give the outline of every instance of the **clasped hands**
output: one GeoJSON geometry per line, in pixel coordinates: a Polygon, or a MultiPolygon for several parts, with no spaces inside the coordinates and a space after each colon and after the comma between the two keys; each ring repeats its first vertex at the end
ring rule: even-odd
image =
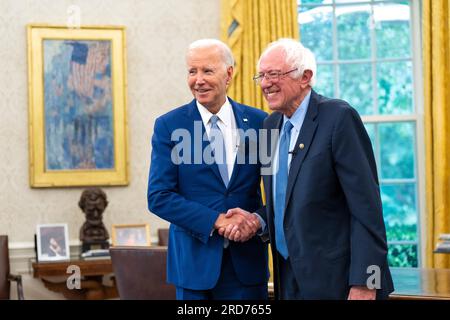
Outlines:
{"type": "Polygon", "coordinates": [[[217,219],[214,226],[218,231],[220,235],[232,241],[241,242],[247,241],[254,236],[261,227],[260,221],[256,215],[244,210],[240,208],[233,208],[235,209],[230,209],[225,213],[221,213],[217,219]]]}

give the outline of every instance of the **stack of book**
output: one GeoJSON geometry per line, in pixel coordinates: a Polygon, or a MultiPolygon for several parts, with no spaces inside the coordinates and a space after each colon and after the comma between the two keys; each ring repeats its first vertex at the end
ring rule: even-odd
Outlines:
{"type": "Polygon", "coordinates": [[[438,243],[436,248],[435,253],[450,253],[450,234],[442,234],[439,236],[439,240],[443,240],[442,241],[438,243]]]}
{"type": "Polygon", "coordinates": [[[96,249],[92,250],[89,250],[81,254],[81,258],[85,259],[85,260],[104,259],[110,259],[110,256],[109,249],[96,249]]]}

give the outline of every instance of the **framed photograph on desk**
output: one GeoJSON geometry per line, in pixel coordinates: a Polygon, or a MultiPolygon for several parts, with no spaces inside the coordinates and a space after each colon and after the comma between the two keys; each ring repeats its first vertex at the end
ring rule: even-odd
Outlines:
{"type": "Polygon", "coordinates": [[[142,224],[131,224],[113,225],[112,230],[112,246],[150,246],[151,244],[149,225],[146,223],[142,224]]]}
{"type": "Polygon", "coordinates": [[[44,261],[53,261],[70,260],[70,254],[68,232],[68,224],[41,224],[37,225],[36,236],[37,234],[37,258],[39,262],[44,261]]]}

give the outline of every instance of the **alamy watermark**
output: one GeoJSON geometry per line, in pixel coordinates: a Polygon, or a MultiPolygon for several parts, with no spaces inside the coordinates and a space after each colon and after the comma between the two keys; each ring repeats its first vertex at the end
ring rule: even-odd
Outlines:
{"type": "Polygon", "coordinates": [[[369,265],[367,269],[367,274],[370,274],[366,282],[366,285],[368,289],[381,289],[381,270],[379,266],[375,265],[369,265]]]}
{"type": "Polygon", "coordinates": [[[81,9],[79,6],[75,5],[71,5],[67,8],[67,12],[68,18],[67,16],[66,26],[71,29],[79,29],[81,26],[81,9]]]}
{"type": "MultiPolygon", "coordinates": [[[[171,135],[171,141],[176,143],[171,152],[171,160],[174,165],[187,164],[222,164],[225,159],[223,153],[224,147],[224,143],[220,136],[222,133],[217,130],[211,129],[209,135],[205,131],[202,135],[203,129],[203,125],[202,121],[195,121],[193,136],[189,130],[182,128],[174,130],[171,135]],[[215,143],[208,143],[210,141],[215,143]]],[[[261,175],[272,175],[278,167],[272,167],[271,156],[274,150],[270,150],[267,142],[270,135],[272,141],[278,141],[279,133],[279,129],[273,129],[269,130],[265,129],[256,129],[250,128],[246,130],[240,129],[236,129],[230,134],[237,139],[235,144],[236,152],[236,164],[261,164],[261,175]]],[[[272,149],[276,146],[272,144],[272,149]]]]}
{"type": "Polygon", "coordinates": [[[71,274],[67,279],[66,281],[66,285],[69,290],[77,289],[81,289],[81,270],[79,266],[77,265],[69,265],[67,268],[66,273],[71,274]]]}

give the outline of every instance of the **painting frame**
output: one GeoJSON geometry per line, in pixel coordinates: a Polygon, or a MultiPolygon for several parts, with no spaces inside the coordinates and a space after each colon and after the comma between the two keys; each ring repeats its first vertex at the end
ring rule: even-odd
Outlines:
{"type": "Polygon", "coordinates": [[[150,228],[148,223],[142,223],[140,224],[116,224],[112,225],[112,246],[151,246],[150,228]]]}
{"type": "MultiPolygon", "coordinates": [[[[63,26],[56,26],[37,24],[28,24],[27,28],[28,46],[29,109],[29,182],[31,187],[36,188],[54,187],[119,186],[129,184],[128,132],[127,115],[126,42],[124,26],[83,26],[79,28],[70,28],[63,26]],[[104,44],[108,45],[107,51],[108,65],[108,95],[109,99],[108,138],[110,142],[107,147],[108,157],[104,156],[109,162],[102,167],[91,161],[96,156],[91,152],[85,157],[92,162],[87,165],[74,167],[52,168],[48,159],[50,152],[47,138],[52,136],[46,133],[46,117],[49,112],[46,95],[52,90],[44,91],[46,87],[44,69],[48,64],[44,59],[44,43],[53,42],[60,42],[104,44]]],[[[71,145],[65,149],[67,154],[73,150],[80,150],[86,153],[82,147],[75,149],[71,145]]],[[[102,156],[105,152],[97,152],[102,156]]],[[[72,55],[71,63],[75,60],[72,55]]],[[[78,82],[83,83],[82,77],[78,82]]],[[[87,108],[78,112],[83,113],[87,108]]],[[[102,157],[97,155],[97,159],[102,157]]],[[[72,165],[71,161],[68,166],[72,165]]]]}
{"type": "Polygon", "coordinates": [[[39,262],[46,261],[61,261],[70,260],[70,250],[68,232],[68,223],[53,223],[51,224],[38,224],[36,227],[36,245],[37,259],[39,262]]]}

